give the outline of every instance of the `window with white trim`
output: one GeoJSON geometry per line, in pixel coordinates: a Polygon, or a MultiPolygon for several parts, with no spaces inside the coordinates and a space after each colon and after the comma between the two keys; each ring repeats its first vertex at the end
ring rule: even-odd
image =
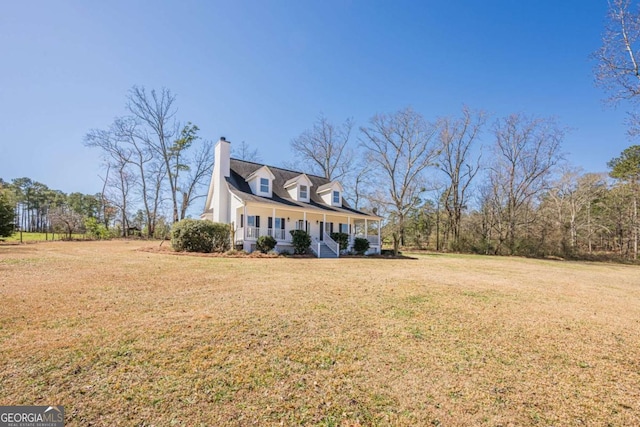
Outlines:
{"type": "Polygon", "coordinates": [[[272,228],[279,229],[285,229],[285,219],[276,217],[274,220],[274,227],[272,228]]]}
{"type": "Polygon", "coordinates": [[[300,185],[299,190],[299,195],[300,199],[307,199],[308,197],[308,187],[305,185],[300,185]]]}
{"type": "Polygon", "coordinates": [[[338,191],[333,191],[333,204],[339,204],[340,202],[340,192],[338,191]]]}
{"type": "Polygon", "coordinates": [[[269,193],[269,179],[265,178],[260,178],[260,191],[263,193],[269,193]]]}

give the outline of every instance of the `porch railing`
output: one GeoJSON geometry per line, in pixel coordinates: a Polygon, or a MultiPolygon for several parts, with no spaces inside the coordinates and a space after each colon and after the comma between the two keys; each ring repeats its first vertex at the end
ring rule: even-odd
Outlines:
{"type": "Polygon", "coordinates": [[[338,243],[334,240],[324,231],[323,232],[323,240],[327,247],[330,249],[339,257],[340,249],[339,243],[338,243]]]}
{"type": "Polygon", "coordinates": [[[269,228],[267,231],[268,235],[273,237],[277,240],[284,241],[285,239],[285,230],[281,229],[277,229],[269,228]]]}
{"type": "MultiPolygon", "coordinates": [[[[379,246],[380,244],[380,240],[377,235],[368,235],[370,236],[366,236],[366,238],[369,241],[370,245],[379,246]]],[[[364,235],[350,235],[349,242],[351,246],[354,244],[355,238],[365,238],[365,237],[364,235]]]]}
{"type": "Polygon", "coordinates": [[[376,235],[372,236],[367,236],[367,239],[371,245],[376,245],[376,246],[380,244],[380,241],[378,236],[376,235]]]}
{"type": "Polygon", "coordinates": [[[260,228],[256,227],[247,227],[247,231],[246,238],[251,239],[257,239],[260,235],[260,228]]]}
{"type": "MultiPolygon", "coordinates": [[[[286,241],[286,235],[285,230],[281,229],[267,228],[267,229],[255,227],[246,227],[246,239],[256,239],[263,235],[268,235],[273,237],[279,241],[286,241]]],[[[242,227],[239,231],[238,235],[242,237],[242,227]]]]}

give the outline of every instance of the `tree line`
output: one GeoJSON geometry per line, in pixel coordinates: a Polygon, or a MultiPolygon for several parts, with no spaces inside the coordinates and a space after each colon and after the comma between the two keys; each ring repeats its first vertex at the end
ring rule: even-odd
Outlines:
{"type": "Polygon", "coordinates": [[[291,149],[301,163],[313,173],[331,179],[341,179],[348,189],[345,195],[354,207],[367,209],[384,217],[383,235],[396,251],[407,246],[448,251],[537,256],[554,255],[565,257],[611,251],[623,257],[637,258],[638,227],[636,206],[640,168],[640,147],[632,146],[608,163],[609,174],[584,173],[568,164],[561,148],[566,131],[555,119],[514,114],[489,121],[486,113],[464,107],[459,117],[445,117],[430,121],[409,107],[393,113],[375,115],[355,133],[352,119],[336,126],[322,115],[312,127],[292,140],[291,149]]]}
{"type": "Polygon", "coordinates": [[[26,177],[6,181],[0,178],[0,236],[6,237],[17,231],[44,233],[59,233],[71,238],[74,233],[88,233],[98,237],[107,237],[107,224],[112,211],[109,207],[104,205],[100,194],[84,194],[77,192],[67,194],[61,191],[51,189],[46,185],[26,177]]]}

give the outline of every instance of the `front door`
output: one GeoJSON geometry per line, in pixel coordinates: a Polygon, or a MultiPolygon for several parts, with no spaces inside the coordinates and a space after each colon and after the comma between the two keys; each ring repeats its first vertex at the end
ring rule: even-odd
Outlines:
{"type": "Polygon", "coordinates": [[[321,221],[320,223],[319,230],[319,240],[322,242],[324,233],[323,234],[324,226],[324,222],[321,221]]]}

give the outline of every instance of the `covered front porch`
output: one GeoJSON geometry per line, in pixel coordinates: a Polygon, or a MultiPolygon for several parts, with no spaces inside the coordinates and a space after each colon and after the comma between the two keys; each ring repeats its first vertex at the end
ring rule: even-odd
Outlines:
{"type": "Polygon", "coordinates": [[[381,246],[380,231],[380,218],[371,216],[344,213],[340,212],[324,212],[320,209],[314,210],[304,210],[292,208],[272,207],[248,204],[237,207],[232,214],[235,220],[232,224],[233,240],[237,248],[241,248],[249,252],[255,251],[255,242],[260,236],[267,235],[274,237],[277,242],[276,251],[281,252],[285,251],[293,252],[291,230],[305,230],[312,238],[311,250],[317,255],[327,247],[337,256],[341,255],[338,245],[331,237],[332,233],[339,232],[347,234],[349,238],[348,252],[352,250],[355,238],[360,237],[368,240],[370,247],[366,254],[380,253],[381,246]]]}

